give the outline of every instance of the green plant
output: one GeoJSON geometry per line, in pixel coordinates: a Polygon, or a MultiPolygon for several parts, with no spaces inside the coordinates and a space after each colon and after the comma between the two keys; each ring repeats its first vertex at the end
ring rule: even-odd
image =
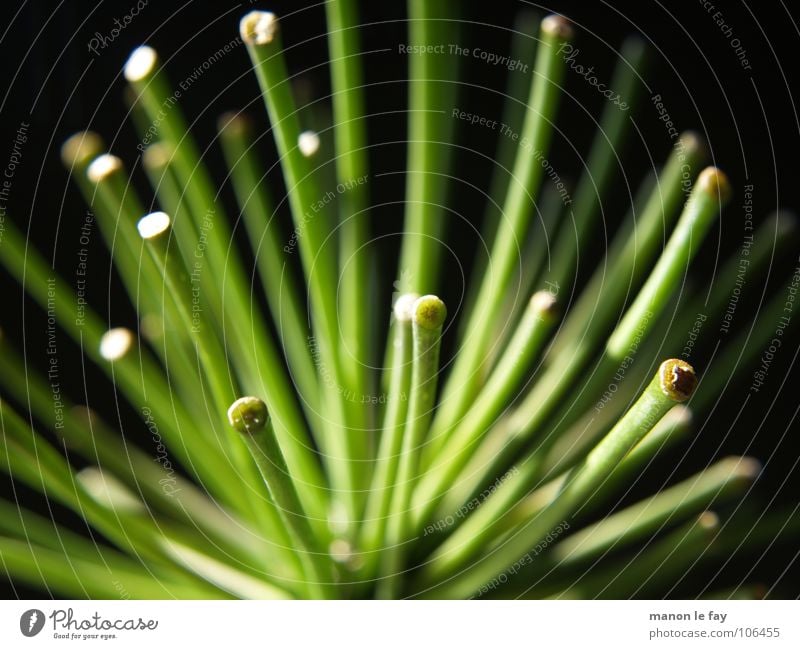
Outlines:
{"type": "MultiPolygon", "coordinates": [[[[437,109],[456,92],[433,81],[455,74],[439,57],[415,56],[410,67],[406,222],[399,267],[407,272],[395,301],[383,371],[372,363],[383,310],[372,305],[374,254],[370,241],[369,161],[355,1],[327,2],[333,111],[331,133],[305,131],[307,115],[295,102],[276,16],[265,12],[248,13],[240,27],[269,116],[294,227],[290,240],[282,239],[252,124],[240,114],[220,118],[219,137],[259,280],[250,282],[230,220],[154,50],[137,48],[125,67],[132,113],[146,147],[140,160],[161,210],[147,213],[120,158],[107,153],[99,134],[80,132],[63,144],[62,159],[90,205],[139,321],[136,330],[108,326],[8,223],[0,247],[0,261],[52,319],[53,331],[65,331],[108,376],[120,397],[135,407],[158,445],[158,463],[90,409],[69,402],[79,394],[32,373],[7,339],[0,357],[2,466],[18,481],[71,509],[104,538],[100,543],[16,504],[0,503],[0,555],[7,574],[70,596],[118,597],[119,587],[138,598],[469,597],[623,597],[669,591],[672,573],[799,529],[794,512],[725,511],[754,481],[760,468],[754,458],[730,458],[631,505],[613,502],[635,486],[645,466],[689,434],[692,412],[705,416],[737,367],[749,364],[788,328],[779,324],[788,293],[781,289],[751,331],[721,351],[712,368],[699,374],[678,356],[701,302],[708,317],[723,312],[737,268],[733,258],[708,293],[678,291],[703,239],[731,195],[727,177],[713,166],[699,171],[706,151],[698,135],[683,134],[657,179],[647,179],[599,266],[573,304],[563,299],[607,194],[613,191],[612,159],[623,143],[628,123],[618,103],[608,102],[573,199],[544,175],[573,26],[559,15],[543,19],[539,39],[529,38],[533,17],[523,14],[512,51],[535,64],[529,88],[512,78],[506,121],[518,136],[502,141],[484,229],[492,254],[485,268],[479,259],[457,334],[443,301],[431,293],[442,288],[443,196],[455,119],[437,109]],[[458,341],[449,369],[440,382],[442,343],[449,337],[458,341]],[[287,266],[298,252],[303,284],[287,266]],[[705,510],[722,506],[725,518],[705,510]]],[[[455,21],[442,20],[438,2],[409,1],[411,42],[422,45],[453,41],[455,21]]],[[[764,224],[748,254],[751,275],[762,272],[794,224],[784,213],[764,224]]],[[[646,52],[638,40],[630,40],[612,84],[633,105],[646,52]]]]}

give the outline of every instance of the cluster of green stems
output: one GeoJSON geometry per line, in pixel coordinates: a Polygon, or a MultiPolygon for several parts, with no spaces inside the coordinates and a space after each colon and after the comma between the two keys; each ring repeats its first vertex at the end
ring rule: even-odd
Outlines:
{"type": "MultiPolygon", "coordinates": [[[[124,167],[94,131],[75,134],[62,147],[62,160],[90,206],[127,295],[110,299],[134,304],[138,325],[110,328],[9,222],[0,247],[0,262],[113,383],[166,453],[165,463],[129,441],[130,422],[108,420],[64,394],[54,423],[51,387],[5,339],[0,357],[0,463],[14,478],[75,511],[106,540],[100,544],[24,507],[0,502],[0,556],[9,575],[75,597],[117,597],[120,589],[136,598],[561,597],[627,596],[638,593],[646,575],[654,588],[669,584],[669,575],[732,544],[750,542],[746,529],[732,529],[707,508],[738,499],[756,479],[760,465],[751,458],[730,457],[637,502],[619,504],[658,454],[686,440],[694,415],[707,416],[738,364],[757,354],[775,330],[770,318],[783,307],[780,294],[742,344],[726,348],[702,376],[678,354],[695,309],[682,307],[673,326],[663,324],[707,235],[731,195],[724,172],[702,165],[706,150],[698,135],[685,133],[657,175],[647,178],[593,275],[578,288],[579,262],[595,234],[629,125],[617,106],[606,106],[571,205],[553,199],[540,159],[548,154],[567,72],[563,51],[575,28],[562,16],[519,16],[511,51],[533,65],[529,80],[511,75],[505,118],[529,145],[499,147],[484,229],[488,257],[477,261],[466,308],[453,315],[435,293],[443,284],[440,238],[446,237],[446,181],[455,156],[455,126],[441,111],[455,96],[459,70],[442,57],[418,56],[410,60],[406,213],[399,262],[402,288],[387,309],[376,309],[375,252],[371,243],[367,114],[355,0],[327,1],[333,127],[317,134],[309,130],[314,111],[297,105],[276,15],[255,10],[241,20],[241,33],[267,110],[286,194],[278,204],[270,191],[257,130],[243,114],[229,113],[219,119],[219,140],[239,214],[230,218],[153,48],[134,50],[124,70],[134,124],[149,141],[139,160],[155,195],[149,210],[124,167]],[[255,267],[246,267],[236,241],[242,224],[255,267]],[[377,345],[380,321],[392,309],[386,348],[377,345]],[[638,548],[635,559],[601,562],[608,554],[638,548]],[[444,369],[441,340],[450,336],[456,350],[444,369]],[[289,210],[293,232],[288,239],[280,217],[289,210]]],[[[409,0],[409,40],[421,46],[457,38],[455,3],[409,0]]],[[[634,105],[646,56],[640,40],[627,40],[612,84],[634,105]]],[[[750,256],[752,274],[765,269],[793,223],[784,215],[765,222],[750,256]]],[[[689,296],[710,314],[721,313],[736,271],[724,269],[712,291],[689,296]]],[[[793,517],[769,524],[796,531],[793,517]]]]}

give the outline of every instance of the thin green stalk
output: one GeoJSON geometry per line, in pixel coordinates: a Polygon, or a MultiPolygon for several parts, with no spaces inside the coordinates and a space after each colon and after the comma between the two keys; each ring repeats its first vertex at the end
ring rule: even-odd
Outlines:
{"type": "MultiPolygon", "coordinates": [[[[254,464],[240,436],[235,435],[223,422],[225,409],[234,399],[236,387],[231,381],[225,354],[213,332],[205,332],[201,335],[192,334],[194,349],[202,375],[206,377],[210,388],[211,408],[209,415],[209,425],[213,427],[216,420],[223,428],[222,436],[215,434],[213,438],[217,448],[215,456],[229,464],[244,483],[242,485],[252,518],[258,521],[265,531],[273,533],[281,526],[273,509],[264,503],[260,480],[254,464]]],[[[137,227],[147,249],[162,275],[165,289],[175,304],[179,318],[185,330],[191,326],[191,303],[187,278],[180,259],[169,259],[170,216],[162,212],[156,212],[142,217],[137,227]]]]}
{"type": "MultiPolygon", "coordinates": [[[[457,89],[458,58],[437,53],[408,56],[408,122],[405,209],[403,233],[398,274],[409,281],[399,289],[423,294],[437,291],[442,248],[441,241],[447,216],[444,207],[455,122],[450,116],[457,89]]],[[[457,42],[459,22],[453,17],[458,4],[442,0],[408,0],[408,42],[416,46],[435,46],[457,42]]]]}
{"type": "Polygon", "coordinates": [[[56,590],[62,595],[80,599],[86,598],[111,600],[125,598],[152,600],[161,599],[226,599],[226,593],[208,584],[179,581],[164,575],[145,575],[139,562],[128,560],[108,550],[96,548],[94,558],[73,555],[69,552],[40,546],[34,543],[0,537],[0,563],[5,573],[49,593],[51,588],[56,590]]]}
{"type": "Polygon", "coordinates": [[[94,185],[87,178],[86,171],[92,161],[103,153],[106,149],[105,142],[100,135],[92,131],[81,131],[70,136],[62,145],[60,152],[62,164],[79,187],[87,202],[91,205],[94,192],[94,185]]]}
{"type": "Polygon", "coordinates": [[[403,441],[403,434],[407,418],[413,359],[412,346],[412,307],[419,296],[415,294],[404,294],[397,299],[394,306],[394,320],[392,324],[393,346],[391,377],[387,395],[388,403],[372,483],[366,504],[364,520],[362,524],[360,547],[364,561],[363,574],[372,576],[378,563],[396,482],[403,441]]]}
{"type": "Polygon", "coordinates": [[[639,552],[621,566],[617,563],[603,569],[596,569],[570,584],[567,590],[558,595],[556,599],[622,599],[634,597],[643,597],[642,593],[659,592],[662,587],[671,587],[678,576],[682,575],[700,558],[704,556],[720,531],[720,522],[715,513],[705,511],[691,521],[639,552]]]}
{"type": "MultiPolygon", "coordinates": [[[[143,213],[142,203],[135,193],[121,159],[109,154],[103,154],[94,159],[86,169],[86,176],[92,189],[85,198],[95,211],[99,227],[132,303],[143,318],[158,311],[158,301],[154,292],[140,289],[143,283],[147,287],[159,276],[151,260],[140,258],[136,233],[136,222],[143,213]]],[[[85,190],[89,189],[82,180],[78,185],[85,190]]]]}
{"type": "MultiPolygon", "coordinates": [[[[559,493],[570,477],[569,473],[563,474],[537,488],[527,496],[520,496],[520,490],[515,485],[529,485],[534,477],[530,471],[537,466],[531,462],[521,464],[516,473],[511,473],[450,536],[440,546],[431,556],[430,579],[438,579],[473,560],[488,547],[505,538],[508,532],[523,525],[537,516],[559,493]]],[[[669,441],[679,439],[682,433],[688,431],[688,418],[683,414],[687,409],[681,406],[674,407],[632,448],[581,506],[584,511],[598,506],[646,462],[650,461],[657,451],[669,441]],[[680,414],[673,415],[674,410],[680,414]]]]}
{"type": "MultiPolygon", "coordinates": [[[[720,504],[739,496],[751,486],[761,470],[761,464],[752,458],[730,457],[715,463],[707,469],[652,496],[616,512],[594,524],[583,528],[554,547],[551,560],[559,564],[571,564],[595,558],[611,550],[624,548],[713,504],[720,504]]],[[[579,507],[575,515],[582,514],[579,507]]]]}
{"type": "MultiPolygon", "coordinates": [[[[199,430],[196,419],[181,402],[175,400],[161,370],[143,348],[137,349],[138,353],[117,354],[112,361],[101,349],[110,334],[98,316],[87,305],[81,309],[75,292],[58,277],[34,249],[26,247],[26,241],[15,227],[7,220],[0,252],[0,262],[25,288],[27,292],[45,311],[53,309],[58,323],[83,350],[86,355],[101,368],[132,404],[147,418],[149,413],[159,413],[149,422],[158,428],[160,434],[181,462],[196,478],[203,487],[219,497],[234,510],[238,510],[241,500],[235,488],[238,482],[236,475],[228,472],[229,468],[214,461],[213,447],[208,444],[207,437],[199,430]],[[186,443],[187,438],[193,439],[193,447],[190,451],[186,443]]],[[[136,337],[129,333],[127,340],[131,345],[136,337]]]]}
{"type": "Polygon", "coordinates": [[[169,243],[172,231],[172,218],[164,212],[159,211],[144,215],[138,221],[137,228],[147,254],[151,257],[159,273],[164,300],[173,304],[176,310],[175,327],[182,332],[190,331],[190,339],[204,377],[208,383],[212,402],[212,412],[223,412],[225,408],[233,399],[238,388],[229,368],[227,358],[214,332],[204,332],[201,336],[192,326],[192,313],[191,288],[188,275],[182,260],[174,254],[170,254],[169,243]]]}
{"type": "MultiPolygon", "coordinates": [[[[697,383],[697,379],[691,366],[679,360],[671,359],[662,363],[653,379],[634,405],[609,433],[571,473],[560,492],[550,504],[499,548],[477,561],[468,572],[459,575],[447,584],[448,596],[469,597],[475,594],[479,588],[500,574],[555,528],[569,518],[586,498],[603,482],[621,460],[676,402],[682,402],[690,397],[697,383]]],[[[427,564],[428,573],[433,564],[427,564]]]]}
{"type": "Polygon", "coordinates": [[[644,325],[657,317],[682,276],[686,274],[687,266],[699,247],[706,232],[730,197],[731,191],[729,182],[724,174],[715,168],[707,168],[701,173],[683,214],[655,267],[629,309],[609,339],[606,348],[607,355],[615,360],[624,358],[629,347],[629,342],[644,325]]]}
{"type": "Polygon", "coordinates": [[[270,12],[252,11],[240,21],[240,32],[247,47],[269,116],[280,158],[295,226],[295,236],[304,268],[309,295],[314,334],[311,342],[322,366],[327,370],[330,380],[321,384],[321,401],[329,421],[329,441],[336,449],[336,457],[330,459],[342,465],[342,470],[330,478],[338,480],[333,486],[345,508],[348,528],[360,516],[362,495],[361,490],[367,477],[367,440],[364,432],[347,430],[346,412],[340,393],[342,388],[339,353],[339,336],[337,322],[336,293],[333,282],[338,275],[332,250],[323,238],[327,228],[324,220],[329,210],[320,205],[325,195],[318,191],[310,165],[297,146],[300,129],[286,69],[277,17],[270,12]]]}
{"type": "MultiPolygon", "coordinates": [[[[780,287],[770,301],[761,311],[761,317],[756,317],[751,327],[740,332],[732,342],[728,344],[721,354],[715,357],[709,366],[700,390],[693,400],[692,407],[699,412],[706,413],[715,406],[731,382],[743,376],[740,368],[752,368],[769,350],[770,345],[781,346],[788,340],[800,319],[787,316],[786,307],[793,286],[792,282],[797,283],[797,270],[790,280],[780,287]]],[[[761,388],[763,383],[762,368],[748,375],[751,382],[750,393],[757,393],[761,388]]]]}
{"type": "MultiPolygon", "coordinates": [[[[372,394],[373,380],[370,370],[373,330],[370,319],[370,310],[363,307],[369,302],[369,274],[372,265],[368,245],[369,231],[368,212],[369,198],[367,184],[361,184],[342,194],[339,207],[341,225],[339,229],[340,306],[339,313],[342,339],[340,353],[344,379],[357,396],[372,394]]],[[[357,12],[355,0],[332,0],[325,3],[328,28],[328,39],[333,109],[333,129],[338,184],[345,184],[368,176],[367,143],[357,12]]],[[[370,422],[372,408],[362,407],[353,410],[359,415],[355,424],[365,428],[370,422]]]]}
{"type": "MultiPolygon", "coordinates": [[[[86,408],[80,409],[74,406],[62,395],[63,406],[60,420],[41,420],[72,449],[91,462],[97,462],[119,476],[145,500],[167,514],[194,526],[229,548],[252,553],[254,549],[251,541],[242,538],[243,525],[196,489],[193,483],[176,474],[170,464],[170,472],[137,447],[127,444],[119,434],[111,431],[97,416],[91,416],[86,408]]],[[[3,341],[0,356],[0,380],[5,388],[20,404],[27,404],[28,411],[38,417],[51,411],[53,402],[52,389],[36,373],[29,373],[23,383],[18,377],[26,376],[24,363],[14,349],[3,341]]]]}
{"type": "Polygon", "coordinates": [[[638,37],[630,37],[622,45],[619,61],[609,87],[614,88],[625,101],[625,110],[615,102],[609,101],[605,108],[583,172],[576,188],[572,215],[573,227],[561,228],[553,249],[550,269],[546,276],[549,281],[569,292],[578,272],[579,250],[592,240],[592,232],[601,209],[602,197],[608,193],[615,171],[619,166],[619,153],[623,146],[625,137],[630,131],[628,109],[635,103],[642,88],[641,73],[646,61],[647,49],[643,40],[638,37]]]}
{"type": "Polygon", "coordinates": [[[485,387],[457,425],[451,430],[442,431],[440,435],[445,438],[435,456],[426,467],[426,474],[415,491],[413,517],[416,527],[426,521],[470,458],[473,447],[479,443],[485,433],[493,424],[515,395],[536,361],[556,320],[556,298],[546,290],[533,294],[523,319],[489,379],[485,387]]]}
{"type": "MultiPolygon", "coordinates": [[[[608,477],[582,505],[581,510],[584,515],[596,509],[624,490],[623,496],[628,494],[636,485],[635,476],[652,463],[658,454],[684,440],[690,432],[692,418],[690,409],[683,405],[675,405],[655,426],[625,457],[608,477]]],[[[596,440],[587,440],[581,444],[582,451],[574,451],[571,457],[547,473],[559,476],[539,488],[511,509],[505,517],[502,512],[497,515],[493,531],[494,539],[500,535],[501,530],[507,531],[531,518],[557,494],[568,474],[562,472],[567,471],[595,445],[596,440]]]]}
{"type": "Polygon", "coordinates": [[[314,431],[319,434],[323,424],[319,413],[318,378],[307,345],[308,321],[299,298],[301,294],[291,272],[287,271],[282,255],[284,243],[281,239],[281,230],[274,221],[276,213],[264,179],[263,166],[257,156],[250,121],[240,114],[227,113],[217,121],[220,140],[230,174],[265,292],[280,339],[288,360],[291,376],[301,397],[301,403],[314,431]]]}
{"type": "Polygon", "coordinates": [[[313,597],[321,599],[330,593],[332,582],[331,564],[328,556],[319,547],[320,540],[311,527],[270,422],[266,404],[256,397],[242,397],[234,402],[227,411],[230,425],[242,435],[268,489],[271,499],[299,546],[298,551],[306,572],[309,591],[313,597]]]}
{"type": "Polygon", "coordinates": [[[519,244],[525,240],[532,214],[531,203],[536,203],[544,169],[535,156],[546,156],[551,138],[565,64],[559,48],[572,38],[573,29],[563,17],[552,15],[542,21],[540,40],[532,82],[528,108],[520,139],[520,144],[514,166],[513,177],[503,208],[503,220],[496,237],[491,254],[491,272],[484,275],[476,304],[482,305],[468,316],[467,335],[450,370],[450,376],[444,388],[440,408],[443,427],[448,427],[460,418],[474,399],[479,388],[480,369],[485,361],[495,327],[495,316],[501,311],[505,288],[519,261],[519,244]]]}
{"type": "MultiPolygon", "coordinates": [[[[589,377],[589,385],[580,391],[577,397],[570,399],[564,398],[574,387],[597,347],[586,339],[580,340],[549,367],[505,424],[485,441],[493,449],[493,458],[488,467],[484,467],[484,476],[500,475],[521,449],[542,433],[544,424],[560,410],[563,414],[558,426],[566,426],[580,416],[609,383],[609,379],[632,364],[639,349],[664,308],[699,248],[704,236],[729,197],[730,191],[727,179],[720,170],[710,167],[701,172],[670,238],[641,290],[606,343],[604,351],[589,377]]],[[[558,438],[551,432],[538,450],[539,455],[545,455],[558,438]]]]}
{"type": "MultiPolygon", "coordinates": [[[[561,360],[564,353],[578,341],[586,340],[589,345],[600,345],[617,318],[625,302],[655,258],[667,232],[671,230],[680,212],[680,204],[685,196],[685,179],[689,173],[693,177],[697,166],[705,156],[706,149],[700,137],[690,131],[681,135],[658,178],[657,183],[647,191],[648,200],[642,201],[637,197],[630,214],[625,218],[608,250],[568,315],[550,352],[550,358],[561,360]],[[642,205],[640,212],[635,208],[642,205]]],[[[650,183],[644,182],[642,188],[650,188],[650,183]]]]}
{"type": "Polygon", "coordinates": [[[428,431],[436,401],[442,328],[446,315],[445,305],[437,296],[427,295],[417,299],[412,306],[412,325],[413,355],[408,410],[404,429],[398,470],[387,523],[387,546],[383,551],[381,574],[386,579],[379,584],[379,591],[383,596],[394,597],[397,591],[404,553],[403,546],[413,535],[413,522],[410,510],[413,487],[419,476],[419,460],[420,448],[428,431]]]}
{"type": "Polygon", "coordinates": [[[245,389],[265,393],[276,429],[288,462],[297,478],[300,493],[322,534],[327,502],[324,479],[288,377],[283,368],[283,359],[276,348],[259,308],[251,302],[246,277],[238,256],[231,253],[232,237],[228,220],[216,196],[213,184],[192,138],[188,133],[175,93],[171,93],[156,52],[145,46],[133,51],[124,69],[127,80],[138,94],[137,99],[149,116],[159,137],[169,145],[174,154],[170,162],[182,187],[197,239],[194,264],[189,270],[199,276],[202,304],[210,308],[214,318],[201,320],[200,326],[216,327],[223,344],[230,352],[245,389]],[[243,321],[251,325],[243,328],[243,321]]]}

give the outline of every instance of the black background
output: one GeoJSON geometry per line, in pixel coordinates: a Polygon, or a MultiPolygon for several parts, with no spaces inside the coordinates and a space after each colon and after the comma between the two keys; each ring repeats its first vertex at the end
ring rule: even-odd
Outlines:
{"type": "MultiPolygon", "coordinates": [[[[238,33],[238,19],[250,8],[268,9],[281,15],[290,68],[308,84],[311,100],[328,96],[324,8],[320,3],[151,2],[96,56],[86,46],[97,31],[107,37],[135,2],[121,2],[3,3],[0,163],[10,154],[16,130],[23,121],[30,124],[8,203],[10,216],[67,277],[73,270],[77,230],[86,206],[61,167],[57,148],[74,131],[88,127],[104,135],[111,151],[133,166],[137,157],[135,132],[126,117],[121,69],[132,48],[145,42],[159,50],[173,80],[182,79],[238,33]]],[[[577,24],[582,62],[594,65],[601,76],[609,79],[622,38],[637,31],[651,43],[654,55],[646,80],[653,94],[661,94],[677,127],[702,131],[710,144],[712,160],[730,175],[735,195],[719,227],[711,233],[694,271],[700,278],[711,273],[718,255],[725,257],[741,243],[741,188],[748,182],[755,186],[755,215],[762,216],[779,206],[796,210],[799,134],[796,97],[798,25],[784,2],[717,2],[753,68],[745,71],[726,37],[701,2],[554,2],[546,5],[496,0],[492,2],[463,2],[462,45],[507,52],[513,17],[524,6],[563,13],[577,24]]],[[[405,41],[405,8],[403,2],[362,2],[363,51],[392,50],[365,56],[367,84],[377,84],[367,95],[373,172],[403,169],[407,57],[397,53],[397,45],[405,41]]],[[[742,453],[768,458],[796,412],[795,339],[773,364],[765,391],[755,398],[720,450],[718,436],[730,426],[723,407],[686,464],[686,475],[719,455],[742,453]],[[758,437],[751,433],[766,419],[758,437]]],[[[245,110],[266,130],[267,122],[246,52],[240,46],[202,75],[180,101],[217,179],[225,177],[215,139],[217,115],[227,110],[245,110]]],[[[604,100],[578,76],[568,74],[558,122],[563,134],[555,136],[550,161],[567,176],[575,177],[582,167],[572,148],[585,156],[604,100]]],[[[671,143],[646,94],[633,116],[641,135],[631,140],[625,159],[625,178],[603,208],[609,233],[624,210],[626,196],[654,159],[665,159],[671,143]]],[[[506,72],[470,59],[462,61],[466,84],[457,102],[466,110],[499,117],[506,72]]],[[[15,344],[28,332],[27,349],[36,349],[44,328],[41,313],[24,301],[17,286],[2,275],[3,304],[0,325],[15,344]]],[[[796,425],[759,480],[759,494],[790,504],[798,500],[796,425]]],[[[92,302],[102,311],[118,288],[101,245],[92,246],[94,282],[90,284],[92,302]]],[[[480,156],[459,155],[455,175],[486,189],[492,165],[480,156]]],[[[770,584],[792,560],[796,548],[782,546],[757,565],[756,577],[770,584]]],[[[455,191],[449,205],[467,221],[478,223],[484,206],[468,191],[455,191]]],[[[491,157],[497,134],[461,125],[459,141],[491,157]]],[[[402,229],[402,204],[374,213],[375,233],[395,233],[402,229]]],[[[458,227],[449,232],[458,258],[468,267],[476,241],[467,228],[458,227]]],[[[92,404],[101,411],[114,395],[100,373],[89,370],[92,404]]],[[[371,188],[387,200],[402,201],[404,182],[401,176],[388,176],[371,188]]],[[[797,244],[792,254],[770,270],[769,290],[778,286],[797,262],[797,244]]],[[[386,278],[395,277],[397,238],[387,238],[381,257],[386,278]]],[[[111,300],[110,322],[131,324],[132,310],[119,298],[111,300]]],[[[461,294],[460,274],[449,271],[444,298],[461,294]]],[[[783,578],[782,595],[797,596],[796,568],[783,578]]],[[[597,231],[595,255],[603,254],[605,231],[597,231]]],[[[18,587],[8,596],[32,596],[38,593],[18,587]]],[[[730,394],[732,404],[743,398],[744,386],[730,394]]],[[[265,137],[264,157],[275,156],[265,137]]],[[[387,305],[393,287],[385,281],[387,305]]],[[[147,197],[143,177],[136,180],[147,197]]],[[[757,300],[741,307],[754,310],[757,300]]]]}

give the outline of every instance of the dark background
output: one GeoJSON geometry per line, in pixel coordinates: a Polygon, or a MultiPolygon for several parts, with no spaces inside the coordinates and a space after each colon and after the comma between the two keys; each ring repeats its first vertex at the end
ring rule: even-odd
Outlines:
{"type": "MultiPolygon", "coordinates": [[[[3,3],[0,84],[0,164],[6,160],[21,122],[30,124],[8,202],[9,216],[67,277],[74,271],[74,250],[85,205],[60,165],[57,148],[74,131],[90,127],[106,137],[110,150],[134,166],[137,137],[126,116],[121,69],[132,48],[145,42],[155,47],[166,62],[173,82],[182,79],[238,33],[238,19],[250,8],[268,9],[282,16],[283,36],[292,73],[300,74],[311,101],[328,95],[324,9],[321,3],[150,2],[97,56],[86,47],[97,31],[106,37],[136,2],[3,3]]],[[[717,1],[753,69],[743,70],[728,39],[701,2],[556,2],[545,4],[497,1],[463,3],[462,45],[506,53],[514,15],[525,6],[563,13],[577,24],[581,63],[594,65],[600,77],[609,80],[622,38],[639,32],[652,44],[653,56],[646,80],[652,94],[661,94],[678,129],[695,128],[708,139],[713,161],[730,175],[735,194],[722,221],[710,236],[693,272],[701,279],[711,273],[717,256],[725,257],[741,245],[741,189],[747,182],[755,185],[755,213],[759,218],[780,206],[796,210],[799,132],[794,90],[798,79],[796,52],[800,37],[795,17],[783,3],[717,1]]],[[[688,474],[719,456],[743,452],[770,460],[757,487],[759,496],[793,504],[798,492],[796,425],[775,448],[796,413],[796,336],[771,367],[768,384],[733,428],[725,416],[736,409],[721,408],[679,473],[688,474]],[[723,449],[719,443],[720,431],[729,431],[723,449]]],[[[393,49],[365,57],[367,82],[380,90],[367,92],[373,172],[402,170],[405,162],[406,57],[397,53],[397,44],[405,41],[405,8],[403,2],[362,2],[362,50],[393,49]]],[[[225,177],[215,139],[217,116],[227,110],[244,110],[266,130],[267,122],[245,49],[239,47],[207,70],[180,101],[217,179],[225,177]]],[[[564,135],[555,136],[550,161],[566,176],[576,177],[587,150],[605,99],[569,70],[558,120],[564,135]]],[[[671,143],[645,92],[632,117],[640,134],[630,139],[618,190],[603,207],[609,233],[625,209],[627,195],[651,164],[666,159],[671,143]]],[[[464,87],[457,103],[465,109],[499,118],[506,77],[505,69],[463,58],[464,87]]],[[[36,336],[43,331],[41,313],[24,301],[17,286],[2,273],[3,306],[0,323],[9,339],[18,342],[28,333],[27,349],[41,348],[36,336]]],[[[756,578],[772,584],[788,565],[779,594],[796,597],[798,569],[792,565],[795,549],[783,545],[756,564],[756,578]]],[[[91,299],[102,313],[119,286],[98,237],[92,248],[92,265],[98,280],[90,283],[91,299]]],[[[492,164],[480,155],[459,155],[455,175],[486,189],[492,164]]],[[[491,158],[497,134],[460,124],[459,140],[491,158]]],[[[451,194],[450,206],[471,223],[479,223],[484,207],[468,190],[451,194]]],[[[403,205],[376,210],[373,221],[376,234],[400,232],[403,205]]],[[[405,180],[398,174],[375,181],[370,190],[388,201],[402,201],[405,180]]],[[[468,266],[477,240],[466,227],[449,233],[460,261],[468,266]]],[[[100,373],[88,369],[92,405],[101,410],[114,394],[100,373]]],[[[767,290],[779,287],[798,259],[796,242],[789,257],[771,267],[767,290]]],[[[385,239],[382,271],[388,279],[395,275],[397,237],[385,239]]],[[[118,298],[110,301],[110,323],[131,323],[132,311],[118,298]]],[[[755,309],[763,286],[750,285],[751,297],[740,309],[755,309]]],[[[462,287],[454,272],[443,297],[459,296],[462,287]]],[[[604,249],[604,233],[598,231],[591,251],[599,257],[604,249]]],[[[18,584],[12,592],[0,581],[8,596],[37,596],[18,584]]],[[[739,404],[747,387],[730,388],[730,404],[739,404]]],[[[143,195],[150,196],[142,176],[137,180],[143,195]]],[[[265,137],[263,154],[275,156],[265,137]]],[[[393,287],[385,281],[387,305],[393,287]]],[[[729,569],[735,575],[744,564],[733,564],[729,569]]]]}

